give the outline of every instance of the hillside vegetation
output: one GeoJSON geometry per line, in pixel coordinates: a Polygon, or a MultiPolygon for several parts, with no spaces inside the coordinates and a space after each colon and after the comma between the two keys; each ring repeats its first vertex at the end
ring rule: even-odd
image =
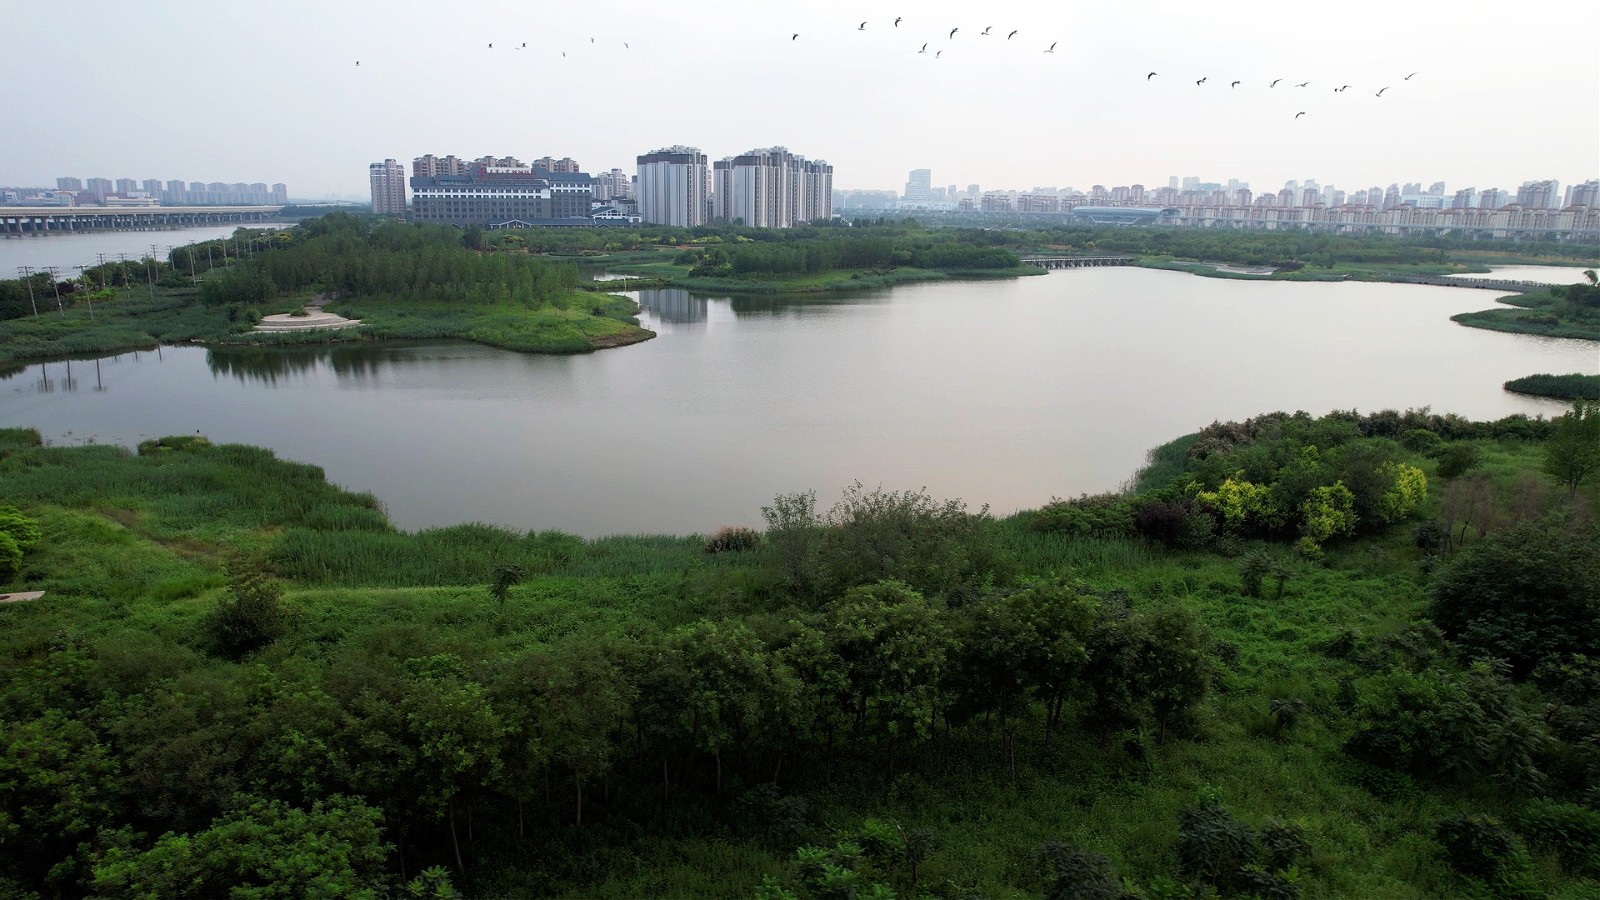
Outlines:
{"type": "Polygon", "coordinates": [[[832,504],[809,492],[780,495],[760,513],[763,529],[728,527],[708,536],[581,538],[476,525],[398,532],[376,498],[330,487],[318,468],[191,436],[122,447],[43,447],[29,430],[0,432],[0,588],[47,592],[0,612],[0,893],[7,896],[726,897],[1592,897],[1600,887],[1600,535],[1593,517],[1600,416],[1581,404],[1565,417],[1477,423],[1427,412],[1272,416],[1212,426],[1154,451],[1133,493],[1058,501],[1004,520],[920,493],[850,487],[832,504]]]}

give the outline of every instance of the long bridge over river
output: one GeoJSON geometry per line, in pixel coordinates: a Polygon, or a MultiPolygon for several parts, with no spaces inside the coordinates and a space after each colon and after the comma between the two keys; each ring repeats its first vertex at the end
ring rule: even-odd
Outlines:
{"type": "Polygon", "coordinates": [[[259,223],[271,220],[282,210],[283,206],[176,206],[172,207],[0,207],[0,236],[38,235],[113,230],[161,230],[198,226],[259,223]]]}
{"type": "Polygon", "coordinates": [[[1132,265],[1136,258],[1132,256],[1055,256],[1049,257],[1021,257],[1022,264],[1034,265],[1047,269],[1057,269],[1100,266],[1121,266],[1132,265]]]}

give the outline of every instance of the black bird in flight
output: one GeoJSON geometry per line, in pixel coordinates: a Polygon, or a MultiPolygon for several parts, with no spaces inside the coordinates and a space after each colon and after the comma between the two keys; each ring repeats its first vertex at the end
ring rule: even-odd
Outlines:
{"type": "Polygon", "coordinates": [[[858,30],[864,30],[867,23],[866,21],[862,21],[858,27],[858,30]]]}
{"type": "Polygon", "coordinates": [[[629,44],[625,41],[624,44],[625,49],[631,49],[629,44]]]}
{"type": "Polygon", "coordinates": [[[992,25],[986,27],[981,33],[980,32],[981,36],[987,36],[992,28],[992,25]]]}
{"type": "Polygon", "coordinates": [[[1379,90],[1374,96],[1380,98],[1385,91],[1389,89],[1387,85],[1386,87],[1379,90]]]}
{"type": "Polygon", "coordinates": [[[959,31],[959,27],[950,29],[952,30],[949,33],[949,38],[953,38],[954,34],[959,31]]]}
{"type": "Polygon", "coordinates": [[[897,28],[903,17],[896,17],[893,24],[897,28]]]}
{"type": "Polygon", "coordinates": [[[1275,89],[1276,84],[1283,80],[1282,78],[1278,78],[1273,80],[1268,86],[1275,89]]]}
{"type": "Polygon", "coordinates": [[[927,43],[924,43],[918,53],[921,54],[926,52],[927,43]]]}
{"type": "Polygon", "coordinates": [[[1147,82],[1159,73],[1153,71],[1147,74],[1147,82]]]}
{"type": "Polygon", "coordinates": [[[1197,86],[1202,84],[1208,80],[1208,75],[1207,77],[1203,77],[1195,82],[1197,86]]]}
{"type": "Polygon", "coordinates": [[[1308,86],[1310,82],[1299,83],[1295,85],[1296,87],[1303,88],[1308,86]]]}
{"type": "Polygon", "coordinates": [[[1236,80],[1231,83],[1230,88],[1236,88],[1242,81],[1236,80]]]}
{"type": "Polygon", "coordinates": [[[1020,30],[1014,30],[1008,34],[1007,39],[1008,41],[1016,35],[1020,30]]]}
{"type": "Polygon", "coordinates": [[[358,59],[356,62],[355,60],[355,66],[358,67],[359,67],[360,63],[358,59]]]}
{"type": "Polygon", "coordinates": [[[1294,118],[1297,119],[1301,116],[1305,115],[1307,113],[1303,111],[1299,112],[1298,111],[1294,118]]]}
{"type": "Polygon", "coordinates": [[[488,44],[488,48],[491,49],[493,48],[493,43],[491,42],[489,43],[488,44]]]}
{"type": "Polygon", "coordinates": [[[521,47],[522,48],[526,48],[527,44],[526,42],[522,42],[521,47]]]}
{"type": "Polygon", "coordinates": [[[797,40],[798,36],[797,32],[796,34],[792,34],[791,41],[797,40]]]}
{"type": "Polygon", "coordinates": [[[1418,72],[1414,72],[1409,75],[1405,76],[1404,80],[1410,80],[1415,74],[1419,74],[1418,72]]]}
{"type": "Polygon", "coordinates": [[[937,51],[936,54],[936,59],[940,58],[942,55],[942,51],[937,51]]]}
{"type": "Polygon", "coordinates": [[[1054,50],[1058,42],[1053,42],[1048,49],[1043,52],[1048,53],[1054,53],[1054,50]]]}

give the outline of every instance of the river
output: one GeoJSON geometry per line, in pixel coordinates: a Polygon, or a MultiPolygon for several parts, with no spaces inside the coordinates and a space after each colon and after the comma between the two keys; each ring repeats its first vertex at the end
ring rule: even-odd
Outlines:
{"type": "MultiPolygon", "coordinates": [[[[16,278],[18,267],[27,266],[42,271],[54,266],[63,277],[76,275],[75,267],[96,265],[102,253],[107,261],[115,261],[121,253],[131,261],[149,257],[153,245],[159,258],[165,260],[170,248],[212,239],[231,237],[238,225],[225,225],[162,230],[107,231],[0,238],[0,278],[16,278]]],[[[281,223],[244,226],[253,228],[284,227],[281,223]]]]}
{"type": "Polygon", "coordinates": [[[250,351],[178,347],[95,360],[33,364],[0,380],[0,426],[35,426],[52,442],[135,444],[144,437],[201,432],[216,440],[269,446],[286,458],[314,462],[343,487],[374,492],[403,529],[477,521],[582,534],[706,532],[726,524],[760,525],[759,508],[780,492],[814,489],[825,507],[853,480],[892,489],[922,488],[1003,514],[1057,497],[1115,489],[1138,469],[1149,448],[1215,421],[1273,411],[1429,407],[1482,420],[1517,413],[1559,415],[1565,405],[1504,392],[1501,383],[1524,374],[1597,371],[1595,345],[1464,328],[1447,320],[1452,313],[1493,306],[1494,292],[1399,284],[1251,282],[1134,268],[1086,268],[1012,280],[916,284],[858,296],[805,300],[704,297],[673,289],[641,292],[643,323],[661,335],[643,344],[578,356],[522,355],[462,342],[250,351]]]}

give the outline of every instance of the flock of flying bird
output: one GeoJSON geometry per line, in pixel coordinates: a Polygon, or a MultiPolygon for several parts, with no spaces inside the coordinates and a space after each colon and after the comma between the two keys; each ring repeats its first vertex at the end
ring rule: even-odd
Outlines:
{"type": "MultiPolygon", "coordinates": [[[[528,45],[525,41],[510,49],[519,51],[528,49],[528,45]]],[[[486,49],[493,50],[495,46],[494,42],[488,42],[486,49]]],[[[629,42],[621,42],[625,50],[631,49],[629,42]]],[[[589,39],[590,44],[596,44],[596,38],[591,36],[589,39]]],[[[356,60],[354,64],[357,68],[361,65],[360,61],[356,60]]],[[[563,50],[560,55],[564,58],[568,55],[563,50]]]]}
{"type": "MultiPolygon", "coordinates": [[[[1353,85],[1345,84],[1332,89],[1334,93],[1342,93],[1348,91],[1353,85]]],[[[1375,92],[1374,97],[1381,99],[1386,91],[1390,90],[1391,86],[1386,86],[1375,92]]],[[[1308,88],[1312,82],[1308,81],[1294,84],[1294,88],[1308,88]]],[[[1235,89],[1243,84],[1243,80],[1235,80],[1230,83],[1230,89],[1235,89]]],[[[1276,88],[1283,78],[1273,79],[1268,85],[1269,88],[1276,88]]],[[[1209,80],[1208,76],[1195,80],[1196,86],[1202,86],[1209,80]]],[[[1161,74],[1153,71],[1147,74],[1146,78],[1147,82],[1161,74]]],[[[1405,76],[1402,80],[1409,81],[1419,73],[1413,72],[1405,76]]],[[[1295,114],[1295,119],[1307,114],[1304,110],[1295,114]]]]}
{"type": "MultiPolygon", "coordinates": [[[[1345,93],[1353,86],[1348,83],[1332,89],[1334,93],[1345,93]]],[[[947,40],[954,40],[961,29],[953,26],[947,34],[947,40]]],[[[1020,33],[1020,29],[1012,29],[1004,37],[1008,43],[1020,33]]],[[[1054,54],[1059,41],[1054,41],[1044,50],[1044,54],[1054,54]]],[[[991,36],[994,26],[990,25],[977,34],[981,37],[991,36]]],[[[1210,80],[1208,75],[1195,80],[1196,86],[1203,86],[1210,80]]],[[[930,42],[923,42],[917,54],[927,54],[930,42]]],[[[1381,99],[1390,86],[1386,86],[1375,92],[1374,96],[1381,99]]],[[[1294,84],[1294,88],[1308,88],[1313,82],[1307,81],[1294,84]]],[[[856,31],[866,31],[869,21],[861,21],[857,27],[856,31]]],[[[1230,89],[1236,89],[1244,83],[1241,79],[1230,82],[1230,89]]],[[[905,17],[896,17],[893,21],[893,27],[898,29],[905,17]]],[[[1268,88],[1276,88],[1283,78],[1276,78],[1268,84],[1268,88]]],[[[511,49],[520,51],[528,48],[527,42],[522,42],[511,49]]],[[[1151,71],[1146,76],[1147,82],[1159,76],[1159,72],[1151,71]]],[[[799,41],[800,33],[791,33],[790,42],[799,41]]],[[[1403,77],[1403,81],[1409,81],[1419,73],[1413,72],[1403,77]]],[[[1294,120],[1308,114],[1305,110],[1295,113],[1294,120]]],[[[943,50],[938,50],[933,54],[935,59],[942,58],[943,50]]],[[[493,42],[489,42],[486,48],[492,50],[496,47],[493,42]]],[[[621,42],[624,49],[631,49],[627,42],[621,42]]],[[[590,44],[596,44],[596,38],[589,37],[590,44]]],[[[562,50],[561,54],[564,59],[568,54],[562,50]]],[[[354,65],[359,67],[361,61],[357,60],[354,65]]]]}
{"type": "MultiPolygon", "coordinates": [[[[984,28],[978,36],[991,36],[994,26],[990,25],[984,28]]],[[[1020,29],[1013,29],[1006,36],[1005,40],[1010,41],[1020,33],[1020,29]]],[[[1059,41],[1051,43],[1043,52],[1049,54],[1053,54],[1059,41]]],[[[947,39],[953,40],[961,28],[955,27],[948,32],[947,39]]],[[[921,54],[927,53],[930,42],[924,42],[917,52],[921,54]]],[[[868,21],[862,21],[857,27],[857,31],[867,31],[868,21]]],[[[893,22],[893,27],[898,28],[905,17],[896,17],[893,22]]],[[[793,33],[790,38],[791,42],[796,41],[800,37],[800,33],[793,33]]],[[[942,58],[943,50],[938,50],[933,54],[936,59],[942,58]]]]}
{"type": "MultiPolygon", "coordinates": [[[[1342,93],[1348,91],[1354,85],[1345,84],[1332,89],[1334,93],[1342,93]]],[[[947,34],[947,40],[954,40],[961,29],[954,26],[947,34]]],[[[1006,34],[1005,40],[1009,42],[1020,33],[1020,29],[1013,29],[1006,34]]],[[[1051,43],[1042,53],[1054,54],[1059,41],[1051,43]]],[[[979,36],[991,36],[994,26],[990,25],[979,32],[979,36]]],[[[1374,93],[1375,98],[1382,98],[1385,92],[1390,90],[1390,86],[1385,86],[1374,93]]],[[[930,42],[923,42],[917,54],[927,54],[930,42]]],[[[866,31],[869,21],[862,21],[857,25],[856,31],[866,31]]],[[[1195,81],[1196,86],[1204,86],[1210,77],[1204,76],[1195,81]]],[[[1230,89],[1236,89],[1245,82],[1241,80],[1235,80],[1230,83],[1230,89]]],[[[1269,83],[1268,88],[1275,88],[1284,78],[1276,78],[1269,83]]],[[[1295,83],[1295,88],[1307,88],[1311,85],[1310,81],[1295,83]]],[[[896,17],[893,21],[893,28],[898,28],[905,17],[896,17]]],[[[1146,75],[1147,82],[1161,74],[1153,71],[1146,75]]],[[[1294,120],[1308,114],[1305,110],[1295,113],[1294,120]]],[[[1419,73],[1415,72],[1405,76],[1403,80],[1409,81],[1419,73]]],[[[790,41],[798,41],[800,33],[792,33],[790,41]]],[[[943,50],[934,52],[935,59],[942,58],[943,50]]]]}

